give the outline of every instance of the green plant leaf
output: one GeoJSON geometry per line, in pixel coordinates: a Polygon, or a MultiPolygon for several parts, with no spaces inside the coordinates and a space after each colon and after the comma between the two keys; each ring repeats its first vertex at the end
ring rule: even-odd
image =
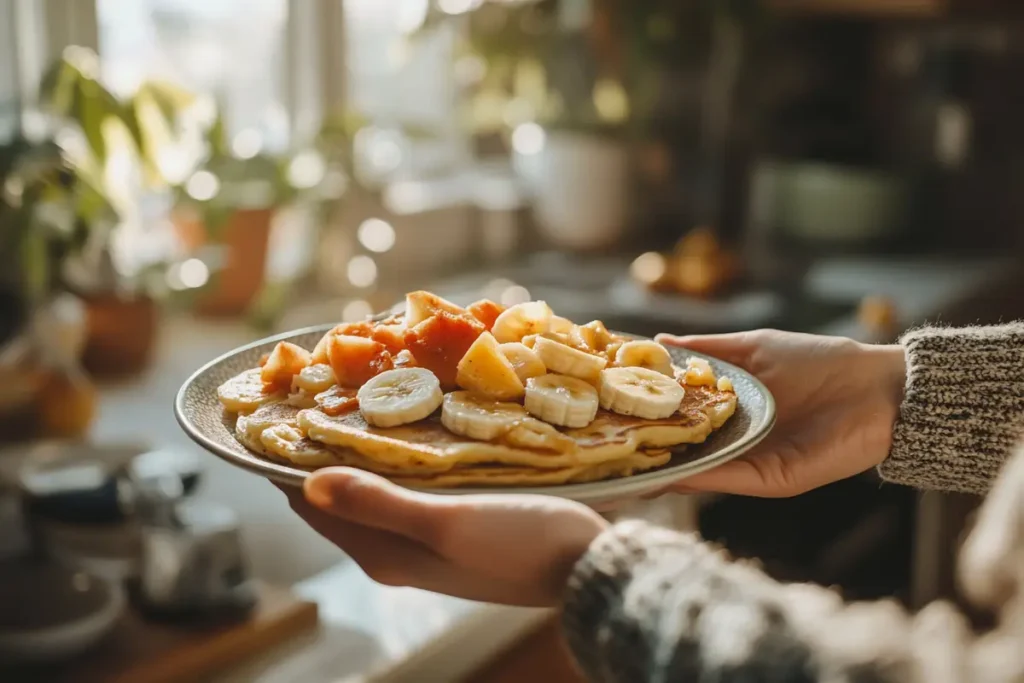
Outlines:
{"type": "Polygon", "coordinates": [[[210,148],[211,156],[216,157],[229,157],[230,155],[225,122],[222,112],[218,109],[217,114],[213,122],[206,135],[206,140],[210,148]]]}
{"type": "Polygon", "coordinates": [[[78,84],[74,107],[74,117],[77,121],[97,161],[101,166],[105,165],[107,157],[107,150],[106,143],[103,133],[103,124],[108,115],[98,84],[94,81],[83,79],[78,84]]]}
{"type": "Polygon", "coordinates": [[[66,61],[62,59],[55,62],[45,73],[40,85],[39,98],[51,111],[63,117],[73,116],[73,112],[77,82],[81,75],[79,71],[66,61]]]}
{"type": "Polygon", "coordinates": [[[23,237],[21,244],[21,264],[24,290],[27,301],[38,303],[44,299],[49,289],[49,282],[51,275],[47,242],[42,230],[29,230],[23,237]]]}
{"type": "Polygon", "coordinates": [[[194,94],[175,85],[167,82],[156,80],[151,80],[142,84],[136,93],[136,97],[143,96],[151,99],[158,107],[168,127],[173,127],[183,111],[194,104],[196,99],[194,94]]]}

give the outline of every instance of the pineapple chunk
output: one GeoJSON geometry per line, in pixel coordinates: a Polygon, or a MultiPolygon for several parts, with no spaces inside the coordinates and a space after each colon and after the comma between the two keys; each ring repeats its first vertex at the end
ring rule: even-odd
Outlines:
{"type": "Polygon", "coordinates": [[[525,388],[513,365],[502,352],[496,339],[489,332],[483,332],[469,348],[458,365],[456,382],[461,388],[478,393],[499,401],[513,401],[524,396],[525,388]]]}
{"type": "Polygon", "coordinates": [[[434,294],[423,291],[417,291],[406,295],[405,325],[409,330],[440,312],[444,312],[457,317],[467,316],[466,310],[434,294]]]}
{"type": "Polygon", "coordinates": [[[687,385],[694,386],[716,386],[717,381],[713,371],[708,361],[702,358],[694,357],[690,357],[687,361],[687,366],[684,376],[684,381],[687,385]]]}
{"type": "Polygon", "coordinates": [[[289,342],[279,342],[267,359],[261,370],[261,380],[267,392],[289,390],[294,376],[298,375],[303,369],[310,365],[311,355],[309,351],[289,342]]]}
{"type": "Polygon", "coordinates": [[[734,387],[732,382],[730,378],[722,376],[724,377],[719,378],[717,382],[717,390],[724,392],[734,392],[734,387]]]}

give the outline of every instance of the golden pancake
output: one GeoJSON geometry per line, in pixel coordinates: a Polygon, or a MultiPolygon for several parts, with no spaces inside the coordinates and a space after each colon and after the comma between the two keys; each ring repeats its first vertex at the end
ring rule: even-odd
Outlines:
{"type": "Polygon", "coordinates": [[[421,468],[391,467],[362,456],[350,449],[324,445],[305,437],[295,425],[298,409],[286,403],[264,405],[252,415],[239,417],[236,426],[236,437],[248,448],[266,457],[309,469],[336,466],[354,467],[380,474],[402,485],[420,488],[446,488],[464,486],[495,486],[512,485],[541,486],[594,481],[614,476],[626,476],[664,465],[671,459],[671,453],[663,449],[637,452],[623,458],[593,465],[582,465],[542,470],[526,467],[513,467],[497,465],[457,466],[440,473],[432,473],[421,468]]]}
{"type": "Polygon", "coordinates": [[[312,440],[329,445],[350,448],[368,458],[394,467],[431,466],[446,470],[458,465],[491,463],[548,469],[597,464],[622,459],[645,447],[657,448],[703,442],[712,431],[711,420],[699,410],[691,410],[660,421],[648,421],[600,411],[592,424],[585,428],[562,432],[576,442],[575,450],[563,452],[536,450],[475,440],[457,435],[445,428],[437,415],[413,424],[384,429],[369,426],[357,411],[334,418],[312,408],[298,413],[298,425],[312,440]]]}
{"type": "Polygon", "coordinates": [[[442,474],[420,477],[397,476],[389,478],[398,484],[415,488],[456,488],[466,486],[484,487],[491,486],[548,486],[591,482],[614,477],[624,477],[665,465],[671,458],[671,452],[660,450],[649,452],[639,451],[621,459],[596,464],[541,470],[532,468],[495,465],[458,466],[442,474]]]}
{"type": "Polygon", "coordinates": [[[297,427],[296,417],[300,409],[286,402],[264,405],[250,415],[238,417],[235,428],[236,438],[249,449],[269,458],[308,469],[335,466],[356,467],[384,475],[403,474],[430,474],[438,469],[408,467],[396,468],[368,459],[349,449],[331,447],[310,440],[297,427]]]}

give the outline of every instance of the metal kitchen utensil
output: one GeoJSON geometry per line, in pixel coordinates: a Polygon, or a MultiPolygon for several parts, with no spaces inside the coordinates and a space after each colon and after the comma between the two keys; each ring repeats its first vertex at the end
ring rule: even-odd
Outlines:
{"type": "Polygon", "coordinates": [[[218,504],[186,499],[181,477],[165,475],[137,480],[135,505],[142,527],[142,552],[140,573],[133,590],[141,608],[154,616],[203,620],[218,620],[246,616],[257,602],[255,586],[249,575],[237,517],[230,508],[218,504]]]}

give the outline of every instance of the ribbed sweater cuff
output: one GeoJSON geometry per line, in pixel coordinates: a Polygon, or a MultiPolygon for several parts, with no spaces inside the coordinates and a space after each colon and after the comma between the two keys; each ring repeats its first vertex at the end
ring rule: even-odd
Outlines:
{"type": "Polygon", "coordinates": [[[659,600],[671,583],[661,572],[649,572],[656,564],[677,573],[699,558],[705,558],[714,554],[694,535],[685,535],[636,521],[629,521],[610,527],[597,538],[577,564],[569,581],[562,611],[563,632],[576,661],[589,680],[599,683],[605,681],[643,680],[652,658],[649,635],[636,630],[638,624],[646,623],[640,613],[656,614],[662,604],[645,604],[644,596],[659,600]],[[656,586],[645,585],[646,591],[627,607],[625,594],[637,576],[669,583],[657,591],[656,586]]]}
{"type": "Polygon", "coordinates": [[[981,494],[987,491],[1024,431],[1024,322],[999,326],[955,329],[925,328],[911,331],[901,339],[907,362],[907,383],[889,457],[879,466],[879,473],[885,480],[921,488],[981,494]]]}

